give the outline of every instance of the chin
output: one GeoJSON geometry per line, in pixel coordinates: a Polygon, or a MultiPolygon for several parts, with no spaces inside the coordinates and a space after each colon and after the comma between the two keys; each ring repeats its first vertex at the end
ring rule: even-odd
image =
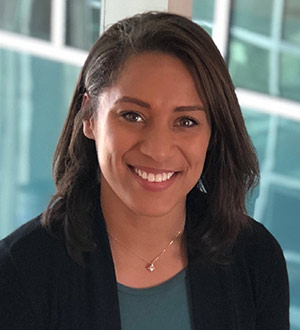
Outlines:
{"type": "MultiPolygon", "coordinates": [[[[166,215],[173,211],[179,203],[163,203],[163,201],[159,202],[156,201],[155,203],[144,203],[140,202],[140,203],[135,202],[130,206],[129,207],[132,211],[135,214],[139,216],[150,217],[161,217],[166,215]]],[[[185,201],[184,204],[185,206],[185,201]]]]}

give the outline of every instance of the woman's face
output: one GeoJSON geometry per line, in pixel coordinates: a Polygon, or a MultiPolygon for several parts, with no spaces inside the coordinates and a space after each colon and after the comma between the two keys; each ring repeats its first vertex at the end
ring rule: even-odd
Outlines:
{"type": "Polygon", "coordinates": [[[192,77],[183,63],[178,59],[162,53],[145,53],[140,55],[132,55],[125,64],[115,84],[101,93],[96,114],[84,123],[84,133],[87,137],[95,140],[98,158],[101,171],[101,197],[116,207],[126,207],[137,215],[152,216],[158,216],[167,214],[176,207],[184,207],[187,194],[197,182],[201,175],[210,138],[210,124],[203,108],[203,104],[196,91],[192,77]]]}

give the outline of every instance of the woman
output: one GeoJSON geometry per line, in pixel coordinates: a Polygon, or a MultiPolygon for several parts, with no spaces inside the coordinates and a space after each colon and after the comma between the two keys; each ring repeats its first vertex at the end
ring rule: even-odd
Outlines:
{"type": "Polygon", "coordinates": [[[246,215],[245,204],[246,193],[257,183],[259,172],[254,150],[249,138],[226,66],[216,47],[205,31],[186,18],[166,13],[147,13],[123,20],[109,28],[94,45],[82,69],[65,124],[54,157],[54,175],[57,191],[43,215],[31,221],[1,242],[1,276],[0,283],[1,329],[152,329],[288,329],[288,288],[286,268],[281,249],[276,241],[266,229],[246,215]]]}

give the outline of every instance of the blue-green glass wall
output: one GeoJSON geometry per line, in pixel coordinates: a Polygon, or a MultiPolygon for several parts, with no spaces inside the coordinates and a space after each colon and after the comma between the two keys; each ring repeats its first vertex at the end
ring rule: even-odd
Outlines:
{"type": "Polygon", "coordinates": [[[41,59],[27,54],[14,52],[0,48],[0,74],[1,78],[0,99],[0,148],[1,152],[0,167],[1,184],[0,189],[0,237],[7,235],[10,231],[31,218],[39,214],[45,207],[54,191],[54,187],[51,176],[51,162],[57,140],[59,136],[79,72],[79,68],[63,63],[41,59]]]}

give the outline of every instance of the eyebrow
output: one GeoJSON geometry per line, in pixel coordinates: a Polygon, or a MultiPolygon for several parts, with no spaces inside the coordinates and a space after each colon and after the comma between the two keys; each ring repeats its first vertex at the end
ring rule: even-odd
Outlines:
{"type": "Polygon", "coordinates": [[[189,106],[180,106],[175,108],[175,112],[190,111],[205,111],[204,107],[200,105],[193,105],[189,106]]]}
{"type": "Polygon", "coordinates": [[[132,103],[148,109],[152,108],[151,107],[149,104],[139,99],[132,97],[124,96],[116,100],[114,104],[122,103],[123,102],[128,103],[132,103]]]}
{"type": "MultiPolygon", "coordinates": [[[[147,109],[151,109],[151,105],[137,98],[126,96],[124,96],[119,99],[115,101],[115,104],[122,103],[132,103],[147,109]]],[[[205,111],[204,107],[201,105],[191,105],[189,106],[182,106],[176,107],[174,111],[176,112],[191,111],[205,111]]]]}

